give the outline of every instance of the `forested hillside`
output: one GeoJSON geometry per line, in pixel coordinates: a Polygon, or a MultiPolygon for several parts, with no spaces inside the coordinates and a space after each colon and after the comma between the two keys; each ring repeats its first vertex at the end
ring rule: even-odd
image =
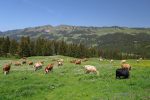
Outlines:
{"type": "Polygon", "coordinates": [[[0,34],[1,37],[6,37],[7,35],[10,39],[14,39],[18,41],[20,40],[22,36],[27,37],[27,36],[31,38],[29,39],[36,40],[39,38],[37,37],[43,38],[48,40],[63,41],[68,44],[81,44],[85,46],[86,47],[90,48],[92,47],[97,49],[99,55],[103,56],[107,58],[113,58],[115,54],[115,56],[120,55],[124,56],[125,55],[132,56],[133,58],[140,57],[149,58],[150,56],[149,50],[150,48],[150,28],[131,28],[114,26],[112,27],[92,27],[74,26],[62,25],[53,27],[55,26],[46,25],[46,26],[33,27],[29,28],[13,30],[2,32],[0,34]]]}

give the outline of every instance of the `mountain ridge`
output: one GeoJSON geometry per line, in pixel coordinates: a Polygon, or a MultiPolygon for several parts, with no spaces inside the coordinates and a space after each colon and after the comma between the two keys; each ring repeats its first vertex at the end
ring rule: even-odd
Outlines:
{"type": "Polygon", "coordinates": [[[44,26],[32,27],[16,30],[11,30],[3,32],[0,35],[1,37],[5,37],[8,36],[13,39],[19,40],[22,36],[28,36],[34,40],[34,39],[38,39],[39,37],[51,40],[63,40],[67,42],[68,43],[73,43],[77,44],[81,43],[87,46],[100,48],[106,51],[111,51],[120,50],[123,52],[134,53],[138,54],[145,53],[145,52],[150,56],[149,50],[150,48],[150,28],[132,28],[115,26],[107,27],[96,27],[76,26],[62,25],[56,26],[46,25],[44,26]],[[134,42],[137,41],[136,43],[134,42]]]}
{"type": "Polygon", "coordinates": [[[88,28],[126,28],[133,29],[137,29],[141,30],[146,29],[150,30],[150,27],[134,27],[120,26],[86,26],[78,25],[80,26],[74,25],[69,25],[65,24],[55,25],[57,26],[49,25],[50,24],[46,25],[36,26],[21,28],[15,29],[5,30],[7,31],[1,31],[0,29],[0,32],[4,32],[2,33],[10,31],[21,30],[34,28],[45,27],[54,27],[52,28],[61,27],[75,27],[88,28]]]}

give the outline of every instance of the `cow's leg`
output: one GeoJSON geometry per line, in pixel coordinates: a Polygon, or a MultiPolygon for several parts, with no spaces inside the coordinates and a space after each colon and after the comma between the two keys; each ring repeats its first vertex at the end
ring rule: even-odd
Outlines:
{"type": "Polygon", "coordinates": [[[42,69],[42,65],[41,67],[38,69],[42,69]]]}
{"type": "Polygon", "coordinates": [[[116,72],[116,79],[118,79],[118,75],[119,76],[116,72]]]}
{"type": "Polygon", "coordinates": [[[90,73],[88,72],[90,71],[86,70],[86,74],[90,73]]]}
{"type": "Polygon", "coordinates": [[[121,77],[122,76],[118,75],[118,78],[121,79],[121,77]]]}
{"type": "Polygon", "coordinates": [[[4,75],[8,74],[7,73],[7,71],[4,71],[4,75]]]}
{"type": "Polygon", "coordinates": [[[34,71],[38,70],[37,69],[36,66],[34,71]]]}
{"type": "Polygon", "coordinates": [[[50,71],[48,69],[45,70],[46,74],[50,71]]]}
{"type": "Polygon", "coordinates": [[[126,75],[125,78],[128,79],[129,77],[129,75],[126,75]]]}
{"type": "Polygon", "coordinates": [[[118,79],[117,73],[116,75],[116,79],[118,79]]]}
{"type": "Polygon", "coordinates": [[[118,72],[118,71],[116,69],[116,79],[118,79],[118,75],[119,77],[118,72]]]}
{"type": "Polygon", "coordinates": [[[45,74],[47,74],[47,71],[45,71],[45,74]]]}

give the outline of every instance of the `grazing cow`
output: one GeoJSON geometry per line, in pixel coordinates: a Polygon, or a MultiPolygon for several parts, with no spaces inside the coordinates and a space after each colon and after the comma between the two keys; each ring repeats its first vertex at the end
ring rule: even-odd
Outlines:
{"type": "Polygon", "coordinates": [[[116,70],[116,79],[119,78],[120,80],[121,77],[127,79],[125,78],[129,78],[129,70],[120,68],[116,70]]]}
{"type": "Polygon", "coordinates": [[[75,58],[74,60],[71,60],[70,63],[75,63],[76,62],[75,58]]]}
{"type": "Polygon", "coordinates": [[[5,75],[9,73],[11,66],[11,64],[7,64],[3,66],[3,72],[5,75]]]}
{"type": "Polygon", "coordinates": [[[141,61],[137,60],[135,61],[138,63],[141,61]]]}
{"type": "Polygon", "coordinates": [[[20,66],[22,64],[19,62],[15,62],[14,66],[15,65],[16,66],[20,66]]]}
{"type": "Polygon", "coordinates": [[[31,61],[27,63],[30,65],[33,65],[33,62],[31,61]]]}
{"type": "Polygon", "coordinates": [[[63,64],[64,63],[59,61],[58,64],[58,66],[62,66],[63,64]]]}
{"type": "Polygon", "coordinates": [[[23,59],[22,64],[26,64],[26,60],[24,60],[23,59]]]}
{"type": "Polygon", "coordinates": [[[54,64],[49,64],[45,69],[45,74],[49,73],[48,72],[53,70],[53,68],[54,64]]]}
{"type": "Polygon", "coordinates": [[[86,73],[88,73],[92,72],[97,73],[98,76],[99,74],[99,73],[96,68],[95,66],[90,65],[86,65],[84,66],[86,73]]]}
{"type": "Polygon", "coordinates": [[[130,64],[124,63],[125,64],[121,64],[121,68],[124,69],[131,70],[131,68],[130,64]]]}
{"type": "Polygon", "coordinates": [[[58,61],[57,59],[58,66],[62,66],[64,61],[63,59],[59,59],[58,61]]]}
{"type": "Polygon", "coordinates": [[[40,62],[36,62],[38,63],[35,63],[33,67],[35,68],[35,71],[42,68],[42,63],[40,62]]]}
{"type": "Polygon", "coordinates": [[[102,57],[101,59],[100,57],[99,61],[103,61],[102,57]]]}
{"type": "Polygon", "coordinates": [[[111,58],[110,63],[113,63],[115,61],[112,59],[111,58]]]}
{"type": "Polygon", "coordinates": [[[77,60],[76,59],[75,64],[81,64],[81,60],[77,60]]]}

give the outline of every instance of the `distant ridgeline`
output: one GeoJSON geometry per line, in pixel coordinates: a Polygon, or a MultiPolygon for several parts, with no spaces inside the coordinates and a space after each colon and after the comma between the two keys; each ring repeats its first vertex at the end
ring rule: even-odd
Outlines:
{"type": "Polygon", "coordinates": [[[46,56],[51,55],[57,55],[57,54],[75,57],[97,57],[101,56],[104,58],[115,59],[136,58],[142,57],[145,58],[150,58],[150,28],[135,28],[119,27],[115,26],[111,27],[92,27],[74,26],[62,25],[54,27],[49,25],[45,26],[44,26],[29,28],[14,30],[7,31],[5,32],[1,32],[0,35],[3,38],[0,38],[0,55],[3,56],[13,55],[26,56],[35,56],[42,55],[46,56]]]}

